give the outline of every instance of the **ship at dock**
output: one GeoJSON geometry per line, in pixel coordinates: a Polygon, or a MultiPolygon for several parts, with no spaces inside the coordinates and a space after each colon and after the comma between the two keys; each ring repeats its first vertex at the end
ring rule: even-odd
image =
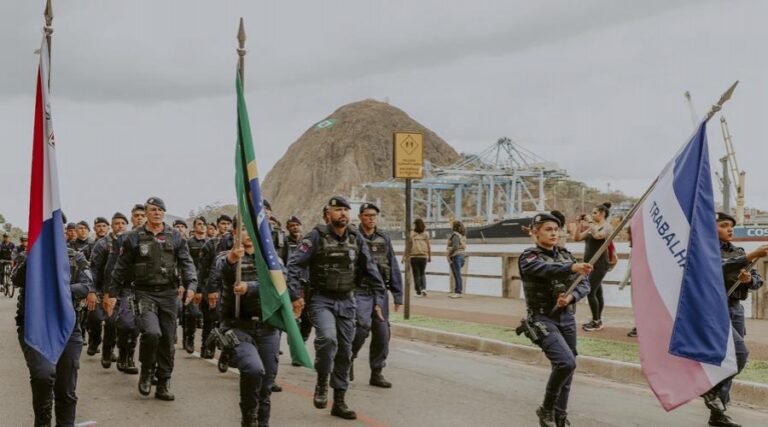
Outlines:
{"type": "MultiPolygon", "coordinates": [[[[424,167],[424,178],[412,182],[413,195],[411,218],[422,218],[432,239],[447,239],[452,231],[451,224],[458,219],[465,225],[467,239],[471,243],[529,243],[530,238],[526,229],[535,213],[548,210],[545,188],[568,178],[567,172],[556,164],[545,160],[511,139],[503,137],[478,154],[463,155],[460,160],[448,166],[440,167],[426,161],[424,167]]],[[[365,196],[358,198],[355,190],[350,198],[354,212],[364,200],[370,201],[368,191],[381,194],[381,190],[404,195],[404,182],[393,179],[383,181],[366,183],[359,188],[365,196]]],[[[388,221],[384,218],[380,223],[380,228],[387,232],[394,241],[402,241],[405,237],[401,221],[388,221]]],[[[388,209],[379,197],[376,201],[383,210],[388,209]]]]}

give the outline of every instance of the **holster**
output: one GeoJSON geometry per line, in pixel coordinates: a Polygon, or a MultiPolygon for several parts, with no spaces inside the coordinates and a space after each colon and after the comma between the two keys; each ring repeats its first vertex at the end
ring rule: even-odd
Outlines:
{"type": "Polygon", "coordinates": [[[535,321],[531,318],[522,318],[519,326],[514,330],[518,336],[523,334],[535,344],[540,345],[544,337],[548,336],[549,332],[544,324],[539,321],[535,321]]]}
{"type": "Polygon", "coordinates": [[[145,313],[157,313],[158,311],[157,304],[153,301],[145,299],[141,299],[133,304],[134,308],[136,317],[138,317],[145,313]]]}

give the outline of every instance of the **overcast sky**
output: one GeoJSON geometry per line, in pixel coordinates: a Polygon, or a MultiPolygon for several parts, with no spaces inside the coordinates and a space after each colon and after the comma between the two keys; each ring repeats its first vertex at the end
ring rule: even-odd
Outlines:
{"type": "MultiPolygon", "coordinates": [[[[181,214],[212,201],[233,201],[233,158],[235,131],[234,79],[237,17],[245,17],[247,34],[246,89],[261,178],[304,131],[342,105],[367,98],[388,99],[462,152],[478,152],[502,136],[509,136],[546,159],[560,163],[574,179],[639,195],[690,134],[693,126],[682,92],[690,90],[700,116],[736,78],[742,82],[724,111],[731,127],[740,167],[747,171],[747,205],[768,208],[765,124],[768,114],[767,0],[546,0],[423,1],[419,0],[185,1],[54,1],[52,104],[63,207],[70,219],[87,219],[122,211],[154,194],[164,198],[170,212],[181,214]]],[[[26,229],[35,81],[44,2],[0,0],[0,214],[26,229]]],[[[718,119],[708,127],[713,169],[724,152],[718,119]]]]}

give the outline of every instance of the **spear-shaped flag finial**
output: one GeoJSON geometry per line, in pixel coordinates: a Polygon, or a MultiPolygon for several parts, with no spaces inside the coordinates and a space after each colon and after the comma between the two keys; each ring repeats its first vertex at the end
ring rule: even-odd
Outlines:
{"type": "Polygon", "coordinates": [[[723,93],[717,103],[713,105],[711,109],[707,115],[706,120],[708,120],[716,113],[721,110],[724,103],[728,101],[731,97],[735,89],[739,82],[738,79],[723,93]]]}

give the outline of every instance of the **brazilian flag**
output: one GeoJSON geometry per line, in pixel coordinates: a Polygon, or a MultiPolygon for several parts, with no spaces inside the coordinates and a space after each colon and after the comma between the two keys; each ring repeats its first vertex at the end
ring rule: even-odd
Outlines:
{"type": "Polygon", "coordinates": [[[279,260],[273,245],[269,222],[265,214],[255,158],[249,121],[240,74],[237,73],[236,84],[237,98],[238,130],[236,160],[236,187],[238,207],[243,224],[253,242],[255,250],[255,264],[258,275],[262,316],[262,320],[272,326],[286,332],[292,358],[308,368],[313,367],[294,317],[291,303],[286,283],[279,260]]]}

